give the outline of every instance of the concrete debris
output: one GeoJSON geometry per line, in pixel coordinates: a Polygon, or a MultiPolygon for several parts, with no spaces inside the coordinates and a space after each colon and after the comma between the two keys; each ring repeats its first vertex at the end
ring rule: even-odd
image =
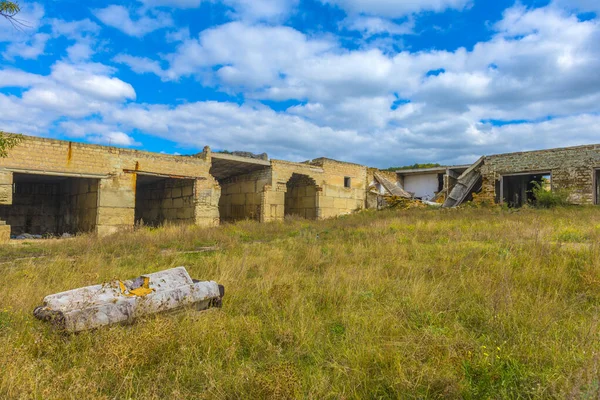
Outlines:
{"type": "Polygon", "coordinates": [[[457,178],[457,182],[445,201],[442,207],[456,207],[462,204],[468,197],[471,193],[478,191],[482,183],[481,167],[484,163],[486,157],[482,157],[470,167],[461,175],[457,178]]]}
{"type": "Polygon", "coordinates": [[[199,311],[214,307],[221,307],[224,287],[212,281],[201,282],[191,278],[184,266],[141,276],[132,280],[112,282],[80,288],[47,296],[43,299],[43,305],[36,308],[33,313],[36,318],[52,323],[56,328],[69,332],[77,332],[97,328],[111,324],[131,322],[141,316],[162,312],[178,310],[187,307],[191,307],[199,311]]]}
{"type": "Polygon", "coordinates": [[[32,239],[42,239],[43,237],[42,235],[36,234],[23,233],[23,234],[15,236],[14,238],[19,240],[32,239]]]}
{"type": "Polygon", "coordinates": [[[268,157],[267,153],[254,154],[254,153],[242,151],[233,151],[231,154],[235,156],[247,158],[256,159],[267,161],[268,157]]]}

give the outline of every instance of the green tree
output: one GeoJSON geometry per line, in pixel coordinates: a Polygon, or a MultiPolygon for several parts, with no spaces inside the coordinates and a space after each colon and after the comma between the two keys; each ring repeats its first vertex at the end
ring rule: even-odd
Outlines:
{"type": "Polygon", "coordinates": [[[2,0],[0,0],[0,15],[10,21],[13,26],[17,27],[23,23],[15,18],[17,14],[21,11],[19,4],[17,2],[2,0]]]}
{"type": "MultiPolygon", "coordinates": [[[[14,17],[20,12],[20,7],[18,3],[12,1],[0,0],[0,16],[6,18],[16,29],[25,24],[18,20],[14,17]]],[[[4,158],[8,156],[8,151],[13,148],[23,140],[23,136],[19,134],[6,134],[0,130],[0,158],[4,158]]]]}

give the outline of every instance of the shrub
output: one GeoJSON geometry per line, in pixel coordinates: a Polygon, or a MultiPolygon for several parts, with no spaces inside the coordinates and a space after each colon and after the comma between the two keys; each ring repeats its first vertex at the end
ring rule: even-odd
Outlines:
{"type": "Polygon", "coordinates": [[[568,191],[563,189],[551,190],[547,190],[543,182],[533,182],[533,187],[532,192],[535,198],[534,202],[534,206],[541,208],[551,208],[559,206],[565,206],[569,204],[568,199],[569,195],[568,191]]]}

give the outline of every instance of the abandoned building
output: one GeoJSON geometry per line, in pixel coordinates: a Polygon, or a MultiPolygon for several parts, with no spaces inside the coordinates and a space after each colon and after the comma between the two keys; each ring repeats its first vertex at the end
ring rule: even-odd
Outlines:
{"type": "Polygon", "coordinates": [[[473,199],[473,193],[479,193],[478,198],[518,207],[532,200],[531,188],[535,181],[542,183],[550,190],[563,189],[569,191],[569,201],[576,204],[600,204],[600,144],[557,149],[484,156],[470,166],[466,165],[395,171],[383,171],[356,164],[321,158],[299,163],[268,159],[267,155],[254,156],[248,153],[217,153],[206,147],[203,152],[192,156],[179,156],[25,136],[23,141],[9,152],[8,157],[0,159],[0,235],[3,240],[24,233],[55,236],[65,233],[93,232],[102,235],[133,228],[137,224],[156,226],[166,223],[178,223],[215,226],[222,222],[251,219],[263,222],[283,220],[287,215],[310,219],[325,219],[367,208],[380,208],[386,195],[437,202],[449,208],[473,199]]]}
{"type": "Polygon", "coordinates": [[[273,160],[267,160],[265,156],[251,157],[233,154],[213,153],[207,146],[202,153],[191,156],[177,156],[25,136],[23,141],[10,151],[8,157],[0,160],[0,232],[4,240],[23,233],[54,236],[66,233],[94,232],[103,235],[130,228],[138,224],[157,226],[168,222],[215,226],[222,221],[253,219],[260,221],[277,221],[291,215],[312,219],[327,218],[365,208],[367,167],[323,158],[301,163],[273,160]]]}

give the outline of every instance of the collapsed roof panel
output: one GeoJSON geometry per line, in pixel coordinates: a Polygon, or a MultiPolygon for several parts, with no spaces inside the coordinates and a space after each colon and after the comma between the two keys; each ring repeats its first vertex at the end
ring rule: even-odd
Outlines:
{"type": "Polygon", "coordinates": [[[482,175],[481,174],[481,167],[485,161],[485,157],[482,157],[478,160],[461,175],[457,178],[457,182],[448,196],[443,205],[443,207],[456,207],[462,204],[473,191],[477,189],[478,184],[481,184],[482,175]]]}
{"type": "Polygon", "coordinates": [[[413,198],[410,194],[401,187],[395,184],[381,174],[375,172],[374,177],[391,195],[406,198],[413,198]]]}

